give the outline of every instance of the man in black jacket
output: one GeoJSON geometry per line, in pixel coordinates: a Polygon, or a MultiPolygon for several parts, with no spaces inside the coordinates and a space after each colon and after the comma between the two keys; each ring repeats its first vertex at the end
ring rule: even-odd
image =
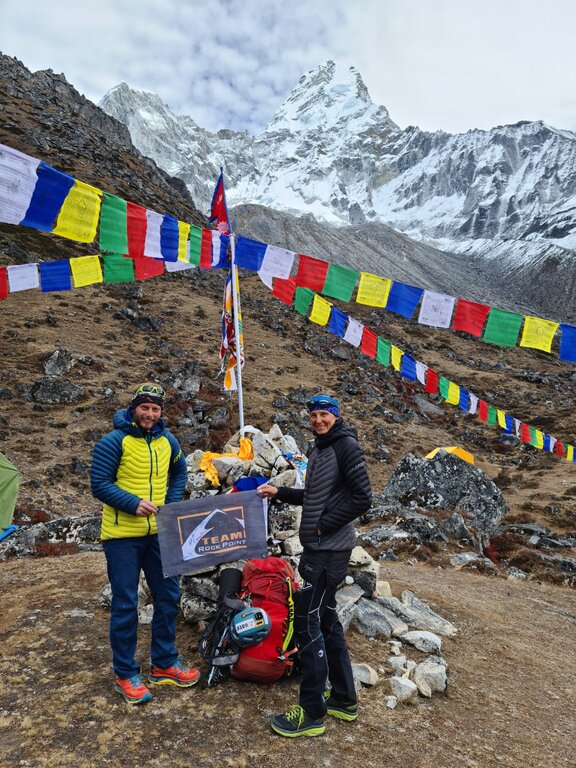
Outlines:
{"type": "Polygon", "coordinates": [[[299,535],[304,550],[298,565],[303,582],[296,601],[295,628],[302,674],[299,703],[283,714],[271,718],[271,727],[278,734],[289,737],[321,735],[325,730],[324,718],[326,713],[351,722],[358,717],[357,702],[351,665],[342,627],[337,615],[335,595],[338,586],[347,574],[350,555],[356,539],[353,521],[371,507],[371,490],[364,457],[357,440],[355,430],[341,419],[338,400],[328,395],[315,395],[307,404],[315,442],[309,457],[304,489],[261,485],[258,490],[262,496],[297,505],[302,505],[302,516],[299,535]],[[327,677],[331,685],[330,696],[324,696],[327,677]]]}

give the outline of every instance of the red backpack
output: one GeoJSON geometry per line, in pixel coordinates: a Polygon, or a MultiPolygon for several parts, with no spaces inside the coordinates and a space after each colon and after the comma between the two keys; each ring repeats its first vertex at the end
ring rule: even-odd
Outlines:
{"type": "Polygon", "coordinates": [[[232,674],[236,679],[270,684],[291,673],[293,665],[292,655],[297,651],[293,641],[294,606],[293,593],[298,587],[293,569],[288,562],[278,557],[269,557],[264,559],[253,559],[248,561],[243,569],[241,597],[250,599],[254,607],[262,607],[270,616],[272,627],[267,637],[260,643],[241,649],[238,660],[232,667],[232,674]]]}

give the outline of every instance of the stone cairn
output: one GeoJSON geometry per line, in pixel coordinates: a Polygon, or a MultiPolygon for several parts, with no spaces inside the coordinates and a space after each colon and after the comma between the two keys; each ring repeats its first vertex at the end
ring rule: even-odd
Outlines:
{"type": "MultiPolygon", "coordinates": [[[[448,663],[441,655],[442,636],[454,636],[456,628],[410,591],[401,592],[401,600],[392,596],[388,582],[379,579],[379,563],[358,545],[353,551],[348,576],[337,592],[337,607],[345,632],[352,626],[369,638],[386,638],[390,654],[377,669],[365,663],[353,664],[357,689],[385,682],[389,689],[386,705],[392,709],[400,702],[413,703],[418,696],[431,697],[433,693],[446,691],[448,663]]],[[[200,467],[205,452],[197,450],[187,457],[188,471],[187,491],[191,498],[230,492],[234,484],[242,477],[265,477],[273,485],[294,487],[298,482],[298,474],[286,458],[287,454],[299,454],[299,449],[293,437],[284,434],[276,423],[267,434],[252,427],[246,427],[246,434],[252,441],[255,457],[247,462],[233,456],[223,456],[212,459],[221,486],[214,487],[200,467]]],[[[274,502],[269,507],[269,554],[284,557],[297,569],[302,549],[298,536],[301,508],[274,502]]],[[[181,607],[185,619],[193,624],[204,621],[214,613],[218,594],[219,567],[211,572],[182,577],[181,607]]],[[[223,454],[238,452],[240,436],[237,432],[224,447],[223,454]]],[[[141,620],[150,620],[149,608],[144,603],[141,609],[141,620]]],[[[244,560],[222,565],[243,568],[244,560]]]]}

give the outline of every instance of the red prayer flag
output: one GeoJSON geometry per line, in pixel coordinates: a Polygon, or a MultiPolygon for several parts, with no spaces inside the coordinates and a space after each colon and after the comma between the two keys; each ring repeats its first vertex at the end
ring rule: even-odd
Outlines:
{"type": "Polygon", "coordinates": [[[520,428],[520,433],[521,439],[523,443],[532,443],[530,428],[526,423],[521,423],[520,428]]]}
{"type": "Polygon", "coordinates": [[[469,301],[459,298],[457,304],[452,326],[454,330],[464,331],[478,337],[481,336],[486,318],[491,308],[490,306],[483,304],[469,301]]]}
{"type": "Polygon", "coordinates": [[[554,454],[560,457],[564,457],[566,452],[565,447],[563,442],[559,440],[557,440],[554,447],[554,454]]]}
{"type": "Polygon", "coordinates": [[[208,230],[202,229],[201,236],[200,258],[199,265],[202,268],[210,269],[213,267],[212,258],[212,248],[213,244],[212,231],[208,230]]]}
{"type": "Polygon", "coordinates": [[[8,295],[7,267],[0,267],[0,299],[6,299],[8,295]]]}
{"type": "Polygon", "coordinates": [[[361,352],[366,355],[373,358],[376,357],[378,337],[376,333],[365,326],[364,327],[361,340],[361,352]]]}
{"type": "Polygon", "coordinates": [[[127,223],[128,245],[128,253],[131,258],[140,258],[144,256],[144,251],[146,235],[147,225],[146,209],[129,201],[127,204],[127,223]]]}
{"type": "Polygon", "coordinates": [[[488,422],[488,403],[483,400],[478,400],[478,408],[477,410],[479,419],[484,422],[488,422]]]}
{"type": "Polygon", "coordinates": [[[432,369],[428,368],[426,371],[425,380],[425,392],[431,394],[436,394],[438,390],[439,379],[439,375],[432,369]]]}
{"type": "Polygon", "coordinates": [[[279,278],[275,278],[273,281],[273,286],[272,295],[280,300],[287,305],[291,306],[296,288],[296,281],[292,278],[285,279],[279,278]]]}
{"type": "Polygon", "coordinates": [[[303,254],[299,254],[299,264],[296,279],[296,285],[299,287],[305,287],[317,292],[322,292],[329,267],[329,263],[303,254]]]}
{"type": "Polygon", "coordinates": [[[138,280],[144,280],[158,276],[164,273],[164,260],[143,257],[141,258],[134,259],[134,264],[135,278],[138,280]]]}

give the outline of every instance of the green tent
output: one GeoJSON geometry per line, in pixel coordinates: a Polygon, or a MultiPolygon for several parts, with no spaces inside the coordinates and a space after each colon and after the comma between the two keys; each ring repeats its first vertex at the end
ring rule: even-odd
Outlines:
{"type": "Polygon", "coordinates": [[[0,452],[0,534],[11,525],[19,489],[20,477],[20,471],[0,452]]]}

